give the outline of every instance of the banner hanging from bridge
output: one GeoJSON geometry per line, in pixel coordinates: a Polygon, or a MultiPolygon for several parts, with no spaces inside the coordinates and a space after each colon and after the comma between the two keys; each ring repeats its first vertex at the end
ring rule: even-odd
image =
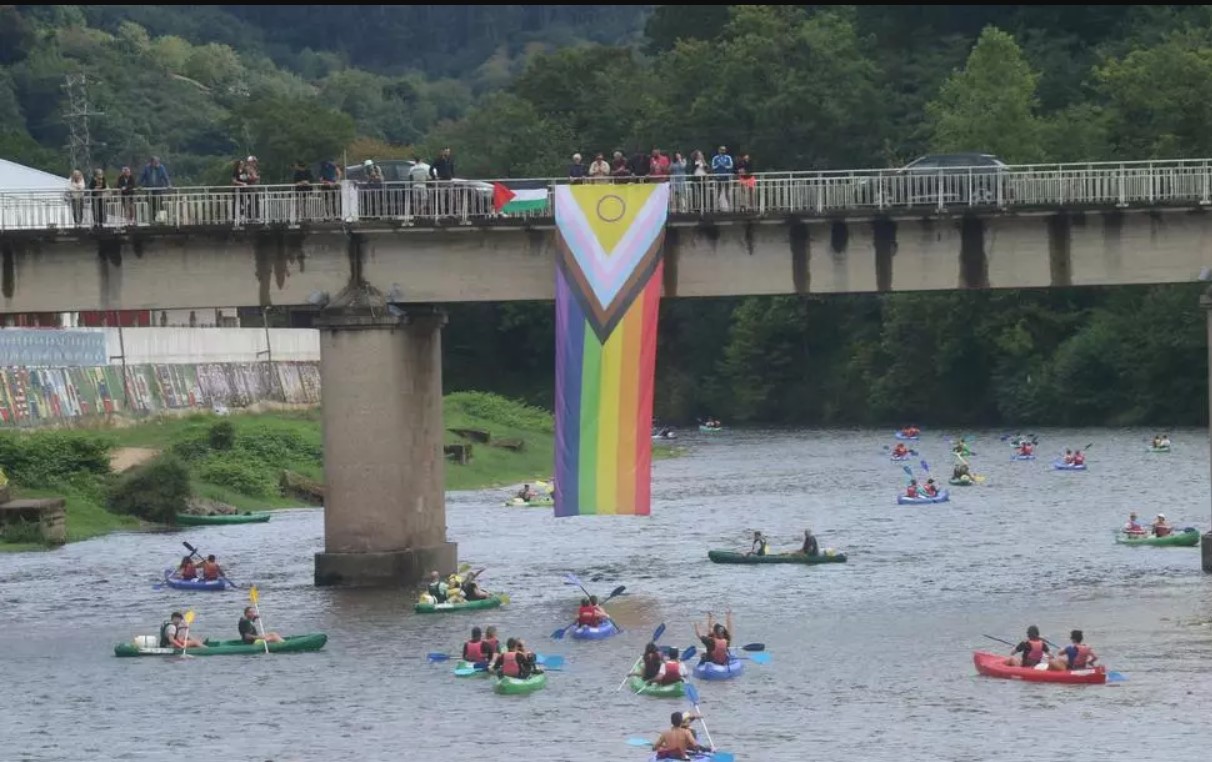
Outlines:
{"type": "Polygon", "coordinates": [[[556,465],[555,516],[604,514],[649,515],[651,489],[651,432],[658,315],[662,283],[662,251],[669,198],[669,184],[593,185],[557,185],[554,196],[557,237],[556,300],[556,465]]]}

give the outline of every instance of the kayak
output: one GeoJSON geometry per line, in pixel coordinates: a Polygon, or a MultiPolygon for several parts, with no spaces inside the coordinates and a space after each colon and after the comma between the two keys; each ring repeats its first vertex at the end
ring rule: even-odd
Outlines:
{"type": "Polygon", "coordinates": [[[550,497],[539,497],[529,501],[525,501],[520,498],[516,497],[511,500],[503,502],[505,507],[550,507],[554,505],[554,499],[550,497]]]}
{"type": "Polygon", "coordinates": [[[1087,467],[1085,464],[1066,464],[1062,461],[1055,461],[1051,464],[1055,470],[1074,471],[1085,471],[1087,467]]]}
{"type": "Polygon", "coordinates": [[[1169,535],[1162,537],[1157,537],[1150,534],[1134,535],[1126,533],[1121,530],[1116,530],[1116,543],[1130,545],[1136,545],[1182,547],[1193,547],[1198,545],[1200,541],[1200,535],[1198,530],[1190,526],[1180,531],[1176,531],[1169,535]]]}
{"type": "Polygon", "coordinates": [[[953,486],[961,486],[963,487],[974,486],[975,482],[970,478],[960,477],[959,479],[951,478],[948,483],[953,486]]]}
{"type": "Polygon", "coordinates": [[[921,435],[916,435],[910,436],[903,433],[903,432],[898,431],[894,433],[894,437],[899,440],[908,441],[919,441],[921,435]]]}
{"type": "Polygon", "coordinates": [[[890,460],[894,462],[906,461],[910,459],[913,455],[907,454],[902,456],[898,456],[894,454],[890,456],[890,460]]]}
{"type": "Polygon", "coordinates": [[[475,670],[474,663],[461,660],[456,663],[454,671],[454,675],[461,678],[468,677],[486,677],[491,674],[487,669],[479,670],[475,670]]]}
{"type": "Polygon", "coordinates": [[[604,623],[596,627],[576,625],[569,632],[572,638],[583,640],[603,640],[619,633],[619,630],[612,620],[607,619],[604,623]]]}
{"type": "Polygon", "coordinates": [[[675,433],[670,433],[665,435],[653,434],[651,438],[655,441],[658,440],[671,440],[677,438],[675,433]]]}
{"type": "Polygon", "coordinates": [[[703,425],[699,425],[699,432],[718,432],[722,431],[724,427],[711,427],[703,425]]]}
{"type": "Polygon", "coordinates": [[[1027,681],[1074,684],[1103,684],[1107,681],[1105,668],[1101,666],[1091,669],[1064,671],[1024,667],[1009,666],[1005,664],[1006,656],[997,654],[977,651],[973,653],[973,660],[978,673],[987,676],[1006,679],[1015,679],[1027,681]]]}
{"type": "Polygon", "coordinates": [[[911,498],[903,494],[898,496],[897,501],[899,505],[927,504],[949,502],[949,490],[942,490],[939,494],[933,497],[929,497],[921,495],[915,498],[911,498]]]}
{"type": "Polygon", "coordinates": [[[959,456],[965,458],[971,457],[975,455],[974,451],[968,450],[963,450],[961,451],[953,450],[953,455],[959,456]]]}
{"type": "Polygon", "coordinates": [[[482,610],[496,608],[503,604],[498,595],[486,599],[453,603],[447,603],[435,604],[418,602],[414,607],[414,612],[422,614],[447,613],[463,611],[482,610]]]}
{"type": "MultiPolygon", "coordinates": [[[[634,693],[661,698],[679,698],[685,695],[684,681],[680,681],[666,685],[649,684],[640,677],[634,675],[628,678],[628,686],[634,693]]],[[[634,665],[631,672],[640,672],[642,665],[642,657],[634,665]]]]}
{"type": "Polygon", "coordinates": [[[1171,447],[1155,447],[1151,446],[1148,448],[1148,452],[1155,453],[1171,453],[1171,447]]]}
{"type": "Polygon", "coordinates": [[[1011,456],[1011,461],[1028,461],[1035,460],[1036,458],[1035,454],[1025,455],[1017,453],[1011,456]]]}
{"type": "Polygon", "coordinates": [[[525,679],[506,677],[494,678],[493,689],[497,694],[515,695],[532,693],[546,687],[547,673],[537,673],[525,679]]]}
{"type": "MultiPolygon", "coordinates": [[[[712,762],[715,758],[714,753],[704,752],[692,752],[686,759],[690,762],[712,762]]],[[[649,757],[649,762],[662,762],[661,758],[658,754],[654,754],[649,757]]]]}
{"type": "Polygon", "coordinates": [[[729,664],[725,666],[710,662],[701,662],[694,667],[693,673],[696,678],[704,680],[725,680],[734,678],[743,674],[744,666],[743,660],[734,656],[730,656],[729,664]]]}
{"type": "Polygon", "coordinates": [[[847,558],[844,553],[837,553],[827,549],[824,553],[814,556],[808,556],[801,553],[793,553],[771,554],[760,556],[725,550],[708,550],[708,557],[713,563],[730,564],[817,564],[846,562],[847,558]]]}
{"type": "MultiPolygon", "coordinates": [[[[205,648],[187,648],[187,656],[205,656],[247,654],[264,654],[266,646],[262,644],[249,644],[239,640],[216,641],[207,639],[205,648]]],[[[269,653],[285,653],[315,651],[320,650],[326,643],[328,635],[321,633],[287,636],[281,643],[268,643],[269,653]]],[[[147,647],[134,643],[123,643],[114,647],[115,655],[121,657],[152,656],[172,656],[181,654],[183,649],[171,648],[147,647]]],[[[142,636],[154,642],[158,642],[158,638],[154,636],[142,636]]]]}
{"type": "Polygon", "coordinates": [[[208,581],[200,579],[188,580],[172,577],[175,569],[166,569],[164,573],[165,580],[165,584],[172,589],[202,591],[222,591],[233,585],[225,578],[221,578],[217,580],[208,581]]]}
{"type": "Polygon", "coordinates": [[[268,522],[272,516],[269,512],[247,512],[235,514],[200,515],[190,514],[176,514],[175,519],[176,524],[182,526],[198,526],[223,525],[268,522]]]}

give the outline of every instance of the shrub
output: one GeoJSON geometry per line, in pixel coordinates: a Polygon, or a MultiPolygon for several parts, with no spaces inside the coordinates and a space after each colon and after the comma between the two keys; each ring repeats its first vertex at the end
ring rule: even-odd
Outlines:
{"type": "Polygon", "coordinates": [[[294,430],[278,430],[257,428],[241,434],[236,443],[236,450],[243,455],[274,467],[281,467],[284,463],[301,460],[319,460],[322,456],[322,447],[319,442],[311,442],[294,430]]]}
{"type": "Polygon", "coordinates": [[[226,420],[221,420],[211,426],[209,432],[209,444],[210,448],[216,451],[228,451],[232,449],[235,443],[236,435],[235,429],[232,423],[226,420]]]}
{"type": "Polygon", "coordinates": [[[174,443],[171,448],[172,454],[186,462],[193,462],[204,458],[211,454],[211,445],[209,436],[199,432],[196,432],[174,443]]]}
{"type": "Polygon", "coordinates": [[[448,396],[444,402],[448,411],[454,413],[461,412],[469,417],[510,428],[549,433],[554,431],[553,415],[545,410],[489,393],[477,392],[459,392],[448,396]]]}
{"type": "Polygon", "coordinates": [[[268,497],[278,494],[277,484],[263,471],[257,463],[252,463],[233,454],[211,456],[200,467],[198,471],[199,478],[206,482],[226,487],[245,495],[256,497],[268,497]]]}
{"type": "Polygon", "coordinates": [[[109,493],[108,506],[113,512],[137,516],[150,521],[169,524],[174,523],[176,514],[185,511],[191,492],[189,471],[181,461],[171,456],[162,456],[122,475],[109,493]]]}
{"type": "Polygon", "coordinates": [[[35,433],[13,432],[0,432],[0,466],[14,483],[31,487],[44,486],[80,474],[107,474],[109,470],[109,441],[99,436],[82,432],[44,431],[35,433]]]}
{"type": "Polygon", "coordinates": [[[36,522],[19,520],[9,523],[0,530],[0,541],[18,544],[45,544],[40,525],[36,522]]]}

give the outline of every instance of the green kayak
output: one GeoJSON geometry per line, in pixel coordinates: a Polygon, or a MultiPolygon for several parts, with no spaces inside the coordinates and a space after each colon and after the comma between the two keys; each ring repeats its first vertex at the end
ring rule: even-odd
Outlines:
{"type": "MultiPolygon", "coordinates": [[[[666,685],[647,684],[641,677],[631,675],[628,679],[628,686],[634,693],[649,696],[664,698],[679,698],[685,695],[684,681],[666,685]]],[[[631,671],[636,672],[641,671],[642,658],[637,660],[631,671]]]]}
{"type": "Polygon", "coordinates": [[[799,553],[768,554],[764,556],[750,555],[743,553],[724,550],[708,550],[708,557],[713,563],[736,564],[806,564],[810,565],[817,564],[846,562],[847,558],[844,553],[839,553],[828,550],[816,556],[809,556],[799,553]]]}
{"type": "Polygon", "coordinates": [[[197,515],[193,514],[176,514],[175,521],[178,526],[198,526],[221,525],[268,522],[272,515],[268,512],[247,512],[236,514],[197,515]]]}
{"type": "MultiPolygon", "coordinates": [[[[206,640],[206,648],[188,648],[188,656],[203,656],[265,653],[265,646],[260,644],[248,644],[240,640],[232,640],[222,641],[206,640]]],[[[326,643],[328,635],[321,633],[285,637],[285,641],[278,643],[270,643],[268,649],[270,653],[284,653],[314,651],[320,650],[326,643]]],[[[115,655],[121,657],[152,656],[172,656],[181,654],[183,650],[174,648],[142,647],[133,643],[123,643],[114,647],[115,655]]]]}
{"type": "Polygon", "coordinates": [[[1130,535],[1118,530],[1116,532],[1116,542],[1120,544],[1135,545],[1182,547],[1192,547],[1198,545],[1200,541],[1199,531],[1190,527],[1163,537],[1158,537],[1151,535],[1130,535]]]}
{"type": "Polygon", "coordinates": [[[504,503],[504,507],[550,507],[554,506],[554,499],[550,497],[538,497],[528,502],[516,497],[504,503]]]}
{"type": "Polygon", "coordinates": [[[949,479],[949,484],[953,486],[963,486],[961,487],[973,486],[975,482],[971,479],[966,479],[962,477],[959,479],[949,479]]]}
{"type": "Polygon", "coordinates": [[[461,660],[456,663],[454,671],[454,675],[461,678],[472,677],[488,677],[491,673],[487,670],[474,670],[474,663],[461,660]]]}
{"type": "Polygon", "coordinates": [[[521,679],[508,677],[494,678],[493,683],[493,689],[496,693],[510,695],[527,694],[540,690],[546,686],[547,678],[546,673],[538,673],[525,679],[521,679]]]}
{"type": "Polygon", "coordinates": [[[434,604],[426,603],[418,603],[413,607],[416,613],[428,614],[491,609],[501,606],[503,602],[502,596],[493,596],[486,599],[451,604],[451,603],[434,604]]]}
{"type": "Polygon", "coordinates": [[[1151,446],[1148,448],[1148,452],[1153,453],[1171,453],[1171,447],[1155,447],[1151,446]]]}

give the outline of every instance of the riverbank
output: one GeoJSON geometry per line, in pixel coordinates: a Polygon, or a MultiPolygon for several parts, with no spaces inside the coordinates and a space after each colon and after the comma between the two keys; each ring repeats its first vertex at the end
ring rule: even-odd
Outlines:
{"type": "MultiPolygon", "coordinates": [[[[62,496],[67,499],[69,543],[113,532],[153,526],[134,517],[115,514],[106,509],[106,495],[118,472],[163,455],[173,456],[187,466],[192,496],[227,503],[242,511],[297,507],[305,501],[281,493],[282,472],[287,470],[320,484],[323,479],[321,416],[319,410],[220,415],[206,414],[158,418],[124,428],[98,431],[0,432],[0,466],[12,475],[17,494],[23,497],[62,496]],[[31,461],[50,462],[46,467],[31,467],[31,461]],[[217,424],[231,433],[215,434],[217,424]]],[[[549,478],[553,464],[554,424],[551,413],[490,394],[465,392],[445,397],[446,444],[472,444],[472,457],[466,465],[448,461],[445,471],[447,490],[474,490],[549,478]],[[472,442],[451,430],[479,432],[488,435],[489,443],[472,442]]],[[[0,542],[0,552],[42,549],[22,539],[17,542],[0,542]]]]}

